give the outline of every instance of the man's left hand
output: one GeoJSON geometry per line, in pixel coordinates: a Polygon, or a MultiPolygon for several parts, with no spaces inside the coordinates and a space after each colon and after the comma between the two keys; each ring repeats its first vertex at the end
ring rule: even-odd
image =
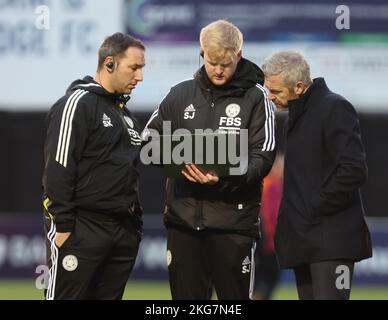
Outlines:
{"type": "Polygon", "coordinates": [[[203,173],[197,166],[193,164],[188,164],[190,165],[186,165],[184,170],[182,170],[182,174],[190,181],[196,183],[213,185],[217,183],[219,181],[219,177],[215,173],[211,172],[207,173],[203,173]]]}

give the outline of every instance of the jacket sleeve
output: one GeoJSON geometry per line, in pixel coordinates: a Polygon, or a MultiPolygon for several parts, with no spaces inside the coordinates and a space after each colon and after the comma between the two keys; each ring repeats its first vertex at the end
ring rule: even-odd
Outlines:
{"type": "Polygon", "coordinates": [[[258,103],[252,112],[248,128],[248,168],[246,173],[241,176],[233,176],[221,178],[219,182],[215,185],[221,192],[231,192],[238,191],[248,185],[257,186],[264,177],[268,174],[272,167],[276,153],[275,134],[275,108],[273,104],[269,99],[263,87],[258,87],[263,93],[258,103]]]}
{"type": "Polygon", "coordinates": [[[49,215],[54,220],[57,232],[69,232],[73,230],[75,214],[74,193],[76,185],[77,165],[82,156],[88,135],[88,121],[86,115],[86,105],[80,100],[87,92],[83,90],[76,95],[77,91],[67,99],[62,99],[52,107],[47,117],[47,132],[45,144],[45,162],[43,178],[44,196],[44,205],[45,209],[49,215]]]}
{"type": "Polygon", "coordinates": [[[146,140],[150,133],[150,129],[155,130],[160,134],[163,134],[163,121],[173,121],[172,116],[172,111],[171,113],[173,102],[173,94],[171,89],[161,102],[158,108],[153,112],[144,129],[142,133],[142,137],[143,141],[146,140]]]}
{"type": "Polygon", "coordinates": [[[151,164],[156,166],[161,167],[163,162],[163,154],[161,149],[160,139],[159,135],[168,134],[168,124],[170,127],[170,135],[173,131],[173,116],[171,111],[172,109],[174,99],[171,89],[161,102],[158,108],[153,112],[144,129],[141,134],[142,142],[141,158],[143,164],[147,165],[151,164]],[[153,153],[158,150],[155,155],[153,153]]]}
{"type": "Polygon", "coordinates": [[[334,104],[324,122],[324,139],[329,156],[334,160],[335,166],[327,181],[324,181],[319,191],[313,195],[312,204],[314,212],[318,215],[328,215],[334,213],[350,203],[355,193],[366,181],[367,175],[366,156],[362,142],[358,120],[356,112],[351,104],[345,100],[341,100],[334,104]]]}

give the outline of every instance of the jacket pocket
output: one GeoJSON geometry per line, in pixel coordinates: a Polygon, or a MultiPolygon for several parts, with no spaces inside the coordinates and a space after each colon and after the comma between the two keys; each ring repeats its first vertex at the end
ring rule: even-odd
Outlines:
{"type": "Polygon", "coordinates": [[[87,177],[83,183],[79,186],[77,186],[76,191],[77,192],[78,192],[86,188],[88,185],[90,181],[92,175],[90,172],[87,177]]]}
{"type": "Polygon", "coordinates": [[[310,209],[310,214],[312,218],[318,217],[320,215],[319,213],[320,203],[321,201],[319,191],[314,191],[312,194],[311,199],[309,204],[310,206],[309,211],[310,209]]]}

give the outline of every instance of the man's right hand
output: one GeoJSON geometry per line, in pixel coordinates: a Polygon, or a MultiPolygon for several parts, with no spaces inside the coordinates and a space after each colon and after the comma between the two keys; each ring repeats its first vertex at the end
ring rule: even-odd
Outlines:
{"type": "Polygon", "coordinates": [[[58,232],[57,231],[55,239],[55,243],[58,248],[60,248],[70,236],[71,234],[71,232],[66,232],[62,233],[58,232]]]}

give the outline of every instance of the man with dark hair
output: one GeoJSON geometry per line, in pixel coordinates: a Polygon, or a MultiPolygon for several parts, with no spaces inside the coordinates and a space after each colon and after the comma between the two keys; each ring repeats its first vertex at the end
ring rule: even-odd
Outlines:
{"type": "Polygon", "coordinates": [[[145,65],[144,46],[141,41],[123,33],[116,33],[104,40],[99,51],[98,69],[94,78],[88,76],[71,84],[65,95],[54,104],[47,116],[47,135],[45,145],[45,165],[43,179],[43,196],[45,227],[47,232],[49,277],[46,299],[121,299],[130,273],[134,265],[141,237],[142,215],[138,194],[138,173],[136,166],[141,143],[138,124],[125,105],[130,94],[139,81],[143,80],[142,69],[145,65]]]}
{"type": "Polygon", "coordinates": [[[145,47],[143,43],[139,40],[119,32],[114,34],[109,37],[107,37],[101,45],[98,52],[98,72],[104,67],[106,60],[107,56],[115,57],[121,57],[125,55],[125,51],[130,47],[140,49],[141,51],[145,51],[145,47]]]}

